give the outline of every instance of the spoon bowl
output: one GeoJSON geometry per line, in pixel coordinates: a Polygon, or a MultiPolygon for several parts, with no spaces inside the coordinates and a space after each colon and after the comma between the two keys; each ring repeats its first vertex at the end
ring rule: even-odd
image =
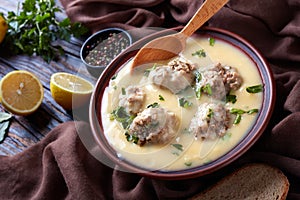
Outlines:
{"type": "Polygon", "coordinates": [[[132,65],[132,69],[140,65],[151,62],[170,59],[178,55],[181,51],[185,49],[186,39],[190,36],[206,22],[230,0],[206,0],[202,5],[197,11],[185,27],[178,33],[161,37],[151,41],[141,48],[136,55],[133,60],[132,65]]]}

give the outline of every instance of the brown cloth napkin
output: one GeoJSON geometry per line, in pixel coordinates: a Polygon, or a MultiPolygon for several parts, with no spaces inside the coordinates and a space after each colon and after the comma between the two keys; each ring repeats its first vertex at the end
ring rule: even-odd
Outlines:
{"type": "MultiPolygon", "coordinates": [[[[255,45],[267,59],[272,68],[276,82],[277,94],[277,99],[273,116],[264,134],[249,151],[227,167],[212,174],[192,179],[176,181],[155,180],[137,175],[123,172],[107,167],[106,163],[102,163],[97,160],[97,156],[105,156],[95,148],[95,152],[88,152],[79,135],[84,134],[91,136],[89,126],[86,122],[68,122],[59,126],[47,134],[43,140],[19,154],[9,157],[0,156],[0,199],[123,199],[184,199],[190,197],[225,176],[236,168],[250,162],[263,162],[277,167],[283,171],[290,181],[290,188],[287,199],[300,199],[300,57],[300,0],[256,0],[250,1],[232,0],[206,24],[206,25],[223,28],[237,33],[255,45]]],[[[81,21],[94,32],[103,28],[113,26],[129,29],[136,27],[156,26],[169,27],[185,24],[204,1],[186,0],[142,0],[60,0],[70,18],[74,21],[81,21]]]]}

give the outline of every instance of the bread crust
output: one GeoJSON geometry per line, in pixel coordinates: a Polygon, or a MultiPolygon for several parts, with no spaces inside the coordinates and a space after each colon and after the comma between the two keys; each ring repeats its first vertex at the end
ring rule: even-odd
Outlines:
{"type": "Polygon", "coordinates": [[[215,184],[207,189],[193,196],[190,200],[204,200],[208,199],[212,200],[225,199],[231,199],[233,194],[228,190],[228,186],[232,185],[235,193],[236,190],[236,195],[235,199],[254,199],[259,198],[261,194],[261,184],[257,184],[259,180],[263,181],[267,179],[268,182],[276,184],[276,188],[272,188],[271,185],[267,189],[271,191],[263,191],[266,192],[270,192],[270,194],[277,194],[275,198],[268,195],[268,199],[281,200],[285,200],[287,196],[289,189],[289,182],[287,178],[282,171],[275,167],[266,164],[260,163],[250,163],[252,164],[247,164],[236,170],[223,178],[215,184]],[[240,194],[245,191],[246,192],[251,186],[251,194],[246,194],[244,194],[245,198],[240,197],[240,194]],[[257,172],[253,177],[257,176],[257,180],[253,179],[249,180],[249,176],[247,179],[247,174],[251,174],[257,172]],[[237,181],[239,181],[239,184],[233,184],[237,181]]]}

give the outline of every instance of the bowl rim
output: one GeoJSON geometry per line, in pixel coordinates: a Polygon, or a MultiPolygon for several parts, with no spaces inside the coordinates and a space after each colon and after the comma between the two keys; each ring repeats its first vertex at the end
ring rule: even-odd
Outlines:
{"type": "Polygon", "coordinates": [[[102,126],[100,128],[99,113],[96,114],[96,104],[97,100],[102,99],[103,92],[111,77],[119,70],[118,66],[122,66],[125,62],[122,58],[126,57],[128,58],[132,57],[137,53],[137,49],[143,46],[147,42],[156,37],[174,33],[174,30],[180,31],[180,28],[163,30],[163,31],[150,35],[134,43],[111,62],[98,79],[93,93],[92,94],[89,109],[89,120],[93,136],[98,146],[104,153],[107,156],[115,163],[118,168],[123,168],[127,170],[147,177],[169,180],[178,180],[199,177],[216,171],[228,165],[237,159],[250,149],[263,133],[265,130],[270,120],[275,105],[276,89],[273,74],[268,63],[261,53],[256,47],[236,33],[224,29],[213,27],[202,27],[195,33],[210,34],[215,34],[231,44],[234,42],[244,47],[236,46],[240,49],[243,50],[256,65],[264,85],[268,84],[267,90],[264,90],[262,108],[253,126],[240,142],[234,147],[222,156],[215,160],[207,164],[200,166],[182,170],[166,172],[157,170],[152,171],[136,166],[132,163],[123,160],[117,157],[114,149],[110,145],[104,135],[102,126]],[[105,84],[100,82],[105,79],[105,84]],[[254,54],[254,58],[248,53],[254,54]]]}
{"type": "Polygon", "coordinates": [[[87,66],[91,68],[97,68],[95,69],[101,68],[105,68],[109,66],[104,66],[98,65],[100,66],[95,65],[91,65],[89,64],[85,61],[85,57],[83,56],[86,45],[93,39],[106,32],[114,31],[118,31],[124,33],[127,37],[129,41],[129,46],[132,45],[133,40],[132,37],[127,30],[121,28],[113,27],[109,27],[111,28],[106,28],[98,31],[89,36],[84,42],[81,47],[80,52],[80,57],[82,62],[87,66]]]}

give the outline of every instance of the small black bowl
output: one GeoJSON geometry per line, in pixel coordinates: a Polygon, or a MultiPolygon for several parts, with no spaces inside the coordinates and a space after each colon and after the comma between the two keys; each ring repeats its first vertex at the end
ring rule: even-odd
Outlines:
{"type": "Polygon", "coordinates": [[[80,55],[82,61],[85,65],[89,73],[95,77],[98,78],[103,71],[110,63],[115,57],[125,49],[132,44],[132,38],[130,34],[126,31],[122,29],[118,28],[108,28],[97,32],[90,36],[84,43],[81,48],[80,55]]]}

